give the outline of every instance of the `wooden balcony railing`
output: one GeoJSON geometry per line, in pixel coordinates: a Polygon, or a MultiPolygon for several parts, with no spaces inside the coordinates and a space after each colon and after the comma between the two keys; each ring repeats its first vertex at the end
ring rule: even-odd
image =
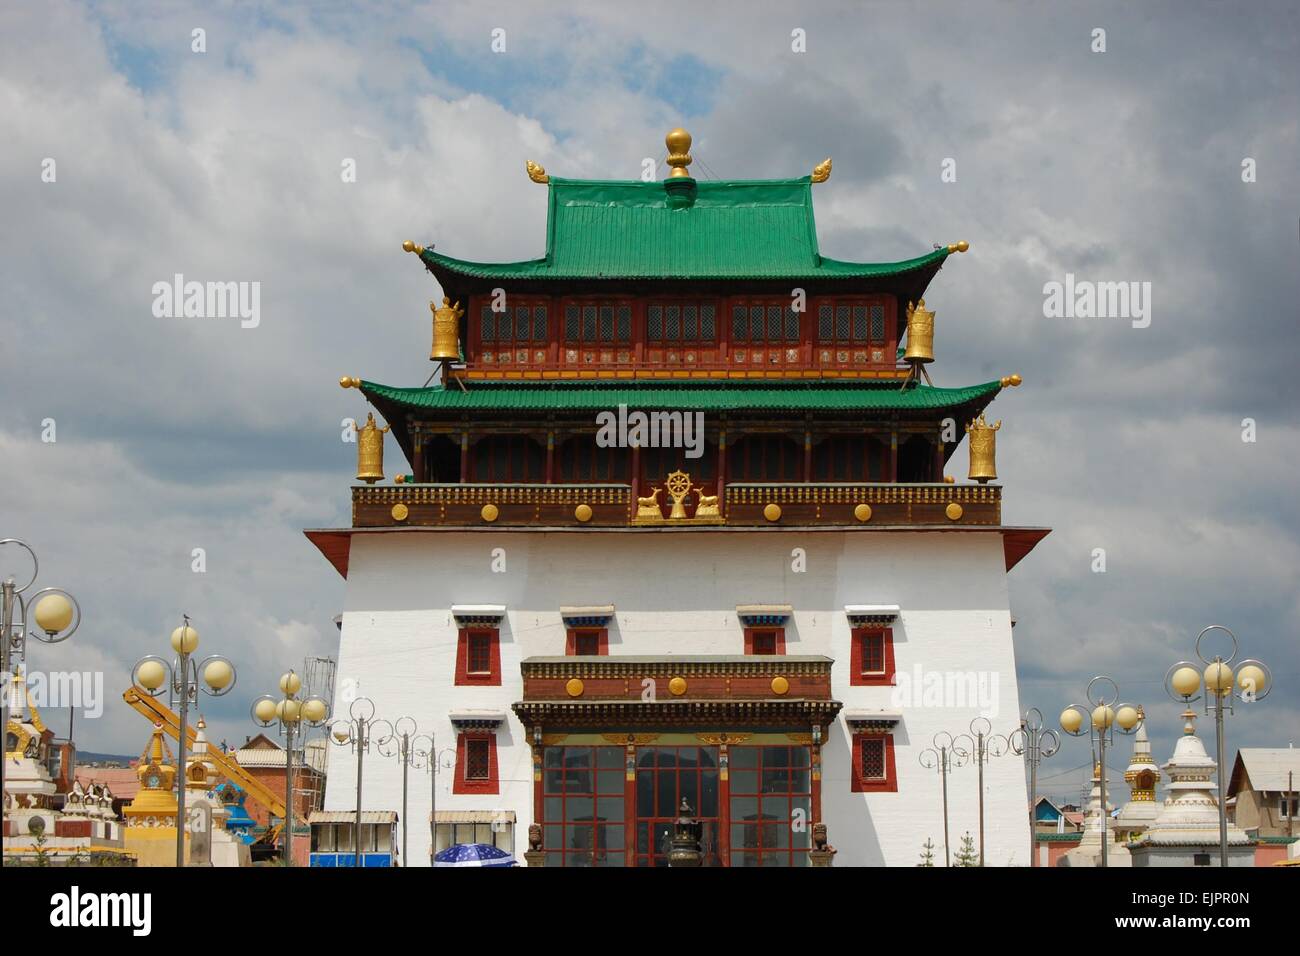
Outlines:
{"type": "Polygon", "coordinates": [[[718,501],[722,519],[695,516],[699,496],[692,493],[685,499],[686,519],[669,519],[671,502],[660,492],[662,521],[644,519],[628,484],[415,484],[353,487],[353,526],[486,527],[571,527],[810,526],[906,526],[1001,525],[1001,487],[997,485],[870,483],[728,483],[718,501]]]}

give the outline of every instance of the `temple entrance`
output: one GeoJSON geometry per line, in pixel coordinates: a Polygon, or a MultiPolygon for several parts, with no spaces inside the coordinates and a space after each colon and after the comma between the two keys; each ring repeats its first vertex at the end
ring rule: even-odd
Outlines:
{"type": "Polygon", "coordinates": [[[813,816],[812,754],[808,744],[749,743],[721,746],[689,741],[683,733],[678,739],[628,747],[604,745],[547,746],[543,756],[540,816],[546,865],[572,867],[668,866],[674,825],[684,799],[701,825],[702,865],[724,867],[808,866],[813,816]]]}
{"type": "Polygon", "coordinates": [[[719,817],[719,748],[705,746],[649,746],[636,748],[636,866],[667,866],[671,843],[673,822],[683,799],[696,811],[695,815],[702,825],[701,846],[704,866],[721,866],[718,837],[719,817]]]}

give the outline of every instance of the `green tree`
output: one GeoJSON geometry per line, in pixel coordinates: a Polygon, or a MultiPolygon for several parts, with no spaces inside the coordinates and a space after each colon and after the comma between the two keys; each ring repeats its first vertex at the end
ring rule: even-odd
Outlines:
{"type": "Polygon", "coordinates": [[[920,867],[934,867],[934,846],[932,838],[928,838],[923,845],[923,852],[921,855],[921,862],[916,865],[920,867]]]}
{"type": "Polygon", "coordinates": [[[975,847],[973,838],[968,830],[962,837],[960,847],[957,853],[954,865],[960,867],[976,867],[980,866],[978,852],[975,847]]]}

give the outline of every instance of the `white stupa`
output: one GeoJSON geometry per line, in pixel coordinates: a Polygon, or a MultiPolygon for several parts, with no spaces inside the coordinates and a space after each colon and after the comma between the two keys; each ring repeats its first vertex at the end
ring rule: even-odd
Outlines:
{"type": "Polygon", "coordinates": [[[1085,815],[1083,834],[1079,844],[1065,853],[1056,865],[1063,867],[1094,867],[1102,865],[1101,854],[1103,839],[1107,840],[1107,867],[1129,867],[1131,863],[1128,851],[1122,842],[1117,842],[1117,830],[1108,817],[1113,811],[1113,804],[1107,801],[1104,811],[1101,796],[1101,774],[1105,771],[1099,763],[1094,763],[1091,794],[1085,815]]]}
{"type": "Polygon", "coordinates": [[[1148,829],[1157,817],[1160,807],[1156,800],[1156,790],[1161,774],[1152,756],[1143,710],[1140,706],[1138,710],[1141,720],[1135,733],[1132,759],[1124,775],[1130,789],[1130,799],[1122,808],[1115,820],[1115,827],[1122,843],[1135,839],[1148,829]]]}
{"type": "MultiPolygon", "coordinates": [[[[1189,709],[1184,712],[1184,735],[1178,740],[1171,760],[1162,767],[1170,780],[1166,799],[1147,830],[1129,845],[1133,867],[1211,866],[1218,865],[1219,845],[1219,819],[1214,778],[1216,763],[1208,754],[1203,743],[1195,733],[1195,713],[1189,709]]],[[[1229,821],[1227,828],[1228,866],[1254,866],[1254,843],[1243,830],[1229,821]]]]}

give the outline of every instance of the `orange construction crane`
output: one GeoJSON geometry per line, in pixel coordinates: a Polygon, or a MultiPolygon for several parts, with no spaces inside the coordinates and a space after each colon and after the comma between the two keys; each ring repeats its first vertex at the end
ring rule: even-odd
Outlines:
{"type": "MultiPolygon", "coordinates": [[[[271,790],[238,765],[236,761],[215,747],[209,746],[207,756],[224,777],[242,787],[248,796],[269,810],[273,816],[285,818],[286,808],[284,801],[271,790]]],[[[152,722],[161,724],[167,734],[174,740],[179,740],[179,716],[160,700],[138,687],[133,686],[122,694],[125,702],[152,722]]],[[[191,753],[196,734],[193,724],[187,726],[187,747],[191,753]]]]}

